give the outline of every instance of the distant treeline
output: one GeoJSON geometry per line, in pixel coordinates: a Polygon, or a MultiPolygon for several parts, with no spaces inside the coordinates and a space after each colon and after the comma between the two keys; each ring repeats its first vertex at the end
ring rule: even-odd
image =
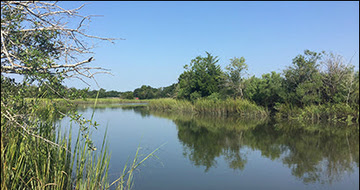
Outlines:
{"type": "Polygon", "coordinates": [[[107,91],[101,87],[100,90],[89,90],[89,88],[81,89],[72,88],[68,88],[60,83],[58,86],[58,90],[62,93],[54,93],[48,90],[45,85],[40,88],[44,91],[40,91],[36,86],[26,86],[29,90],[26,97],[36,97],[34,96],[45,98],[60,98],[58,94],[66,94],[66,98],[73,99],[80,98],[78,97],[85,98],[96,98],[98,95],[98,98],[111,98],[134,99],[147,99],[170,98],[176,98],[175,87],[176,89],[177,84],[175,83],[167,87],[155,88],[143,84],[140,88],[138,88],[133,91],[120,92],[115,90],[107,91]]]}
{"type": "MultiPolygon", "coordinates": [[[[224,100],[229,98],[238,99],[245,99],[265,108],[281,117],[288,118],[301,116],[320,119],[325,112],[328,118],[333,113],[339,112],[343,113],[342,117],[351,120],[358,118],[359,108],[359,71],[355,71],[353,65],[346,63],[341,56],[330,53],[323,52],[319,53],[305,50],[304,53],[297,56],[292,60],[292,64],[279,73],[272,71],[271,73],[263,74],[261,78],[253,76],[249,77],[246,71],[248,67],[244,57],[230,59],[230,63],[223,71],[218,63],[219,59],[207,52],[205,57],[199,56],[192,60],[189,65],[184,66],[185,71],[178,77],[178,82],[166,87],[158,88],[154,88],[150,86],[144,85],[132,91],[121,92],[115,91],[107,91],[104,89],[90,91],[86,89],[79,90],[74,88],[68,88],[59,86],[59,89],[67,90],[70,98],[81,96],[87,98],[95,98],[98,93],[98,98],[117,97],[125,99],[147,99],[170,98],[188,100],[194,103],[197,99],[224,100]]],[[[57,96],[50,93],[45,96],[57,96]]]]}

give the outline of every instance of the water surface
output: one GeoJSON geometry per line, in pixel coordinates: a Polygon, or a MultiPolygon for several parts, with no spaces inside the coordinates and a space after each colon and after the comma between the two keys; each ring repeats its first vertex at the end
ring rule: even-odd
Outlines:
{"type": "MultiPolygon", "coordinates": [[[[131,162],[138,147],[142,147],[140,151],[143,157],[161,145],[167,143],[156,152],[156,157],[146,161],[135,174],[135,190],[165,189],[277,189],[359,189],[359,129],[354,127],[312,125],[284,124],[271,124],[267,121],[258,120],[241,120],[237,118],[222,118],[150,112],[143,108],[123,108],[113,107],[95,109],[94,119],[101,124],[98,130],[94,130],[92,136],[95,144],[100,148],[106,127],[108,127],[108,140],[111,157],[109,173],[111,181],[115,180],[120,174],[126,162],[131,162]]],[[[93,108],[79,109],[79,112],[90,118],[93,108]]],[[[70,120],[66,118],[61,121],[63,126],[67,125],[70,120]]]]}

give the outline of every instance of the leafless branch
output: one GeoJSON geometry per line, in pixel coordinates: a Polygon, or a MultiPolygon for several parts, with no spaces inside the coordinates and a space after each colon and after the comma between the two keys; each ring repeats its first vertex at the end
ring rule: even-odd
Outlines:
{"type": "Polygon", "coordinates": [[[112,42],[120,39],[101,37],[88,34],[81,30],[86,20],[90,20],[94,15],[86,16],[79,15],[78,11],[84,7],[85,3],[74,9],[67,10],[59,6],[55,3],[31,1],[1,1],[2,15],[6,7],[13,15],[18,11],[23,15],[23,20],[18,22],[22,25],[16,32],[8,26],[14,21],[6,19],[2,17],[1,24],[1,73],[13,73],[22,74],[31,71],[36,71],[40,73],[48,73],[55,69],[66,69],[67,76],[71,76],[70,71],[88,78],[92,78],[94,74],[101,73],[110,73],[108,72],[95,72],[89,75],[87,70],[106,70],[101,67],[82,67],[83,64],[91,62],[89,58],[83,61],[77,61],[78,55],[86,55],[90,53],[92,48],[86,45],[82,38],[95,39],[112,42]],[[22,36],[21,41],[31,40],[35,36],[40,34],[45,35],[50,32],[55,32],[57,36],[49,39],[54,44],[53,48],[58,52],[57,55],[50,55],[50,60],[41,64],[35,63],[36,66],[27,64],[31,58],[23,56],[22,52],[29,52],[34,42],[20,43],[16,43],[12,40],[14,36],[18,35],[22,36]],[[67,23],[61,20],[70,17],[74,19],[78,18],[81,19],[76,28],[68,28],[67,23]]]}
{"type": "MultiPolygon", "coordinates": [[[[92,66],[87,65],[94,62],[93,56],[91,50],[95,46],[88,46],[86,39],[96,39],[100,41],[107,41],[112,43],[120,39],[102,37],[89,34],[82,29],[86,24],[94,15],[85,16],[79,15],[79,11],[83,8],[85,4],[73,9],[68,10],[61,7],[54,2],[24,1],[1,1],[1,73],[13,73],[21,75],[48,74],[43,76],[61,75],[65,78],[77,78],[88,84],[83,78],[93,79],[99,87],[94,75],[101,73],[112,74],[102,67],[92,66]],[[68,18],[79,23],[73,27],[69,27],[69,23],[66,22],[68,18]]],[[[2,109],[1,114],[10,124],[23,130],[23,135],[29,135],[43,140],[49,144],[67,149],[45,138],[31,132],[29,126],[29,122],[25,121],[27,115],[21,116],[13,114],[9,105],[1,100],[2,109]]],[[[69,100],[60,95],[52,86],[45,82],[45,86],[68,102],[69,100]]],[[[40,77],[37,79],[40,83],[44,78],[40,77]]]]}

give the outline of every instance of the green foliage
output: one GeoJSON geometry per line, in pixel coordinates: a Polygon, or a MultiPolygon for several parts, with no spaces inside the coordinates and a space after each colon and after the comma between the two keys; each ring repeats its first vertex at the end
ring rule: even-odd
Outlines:
{"type": "MultiPolygon", "coordinates": [[[[71,133],[63,135],[60,131],[60,127],[56,133],[55,126],[56,120],[60,117],[55,114],[60,114],[54,108],[59,109],[51,104],[38,101],[39,109],[33,109],[34,115],[30,115],[28,120],[35,122],[24,124],[32,126],[26,129],[27,133],[31,133],[35,135],[28,135],[21,128],[6,121],[5,117],[12,117],[9,115],[2,115],[1,122],[1,130],[3,134],[1,138],[1,184],[2,188],[15,189],[45,189],[47,186],[53,189],[72,189],[74,185],[79,187],[84,186],[92,188],[98,188],[104,186],[106,179],[107,165],[109,161],[109,157],[105,146],[103,145],[100,153],[93,151],[94,147],[88,147],[92,144],[82,140],[80,128],[77,139],[75,149],[72,151],[72,138],[71,133]],[[91,183],[77,180],[75,184],[73,180],[74,175],[78,177],[83,176],[88,179],[92,179],[91,183]],[[74,166],[83,168],[80,172],[73,173],[74,166]],[[81,150],[82,154],[76,158],[75,157],[81,150]],[[81,164],[78,160],[82,160],[81,164]],[[13,126],[13,129],[8,128],[13,126]]],[[[33,104],[35,100],[25,101],[25,103],[33,104]]],[[[11,112],[16,111],[16,109],[8,109],[7,111],[11,112]]]]}
{"type": "Polygon", "coordinates": [[[201,98],[201,93],[200,93],[197,91],[193,92],[190,94],[190,100],[193,102],[200,98],[201,98]]]}
{"type": "Polygon", "coordinates": [[[350,125],[354,123],[358,123],[359,117],[358,111],[348,105],[344,103],[333,104],[329,103],[328,104],[314,105],[310,105],[303,108],[296,107],[288,104],[277,104],[275,107],[278,112],[276,114],[276,118],[279,119],[295,120],[301,122],[305,121],[306,122],[316,122],[323,121],[336,122],[340,122],[345,123],[350,125]]]}
{"type": "Polygon", "coordinates": [[[247,100],[241,99],[235,99],[230,98],[223,100],[216,98],[217,94],[212,94],[212,96],[205,98],[200,98],[195,100],[191,102],[186,100],[163,99],[159,99],[155,100],[149,102],[148,108],[151,110],[156,110],[172,112],[183,112],[187,113],[215,115],[221,116],[236,115],[242,117],[247,117],[262,118],[267,117],[268,114],[263,107],[257,105],[247,100]]]}
{"type": "Polygon", "coordinates": [[[209,96],[207,97],[206,98],[206,99],[214,101],[217,101],[223,99],[223,98],[221,94],[217,92],[213,93],[209,96]]]}
{"type": "MultiPolygon", "coordinates": [[[[228,113],[238,113],[245,114],[246,110],[250,112],[256,112],[263,109],[259,109],[252,103],[246,103],[240,106],[236,111],[228,106],[225,109],[217,104],[230,101],[226,97],[238,97],[246,99],[242,103],[251,101],[271,112],[277,118],[295,119],[299,120],[303,119],[311,121],[329,120],[335,112],[343,112],[347,114],[336,114],[338,118],[337,121],[345,122],[349,121],[358,122],[356,114],[359,113],[359,72],[354,72],[354,67],[344,64],[341,56],[336,56],[332,54],[320,53],[305,50],[303,55],[299,55],[294,58],[291,66],[285,69],[283,73],[278,73],[274,72],[263,74],[261,78],[253,76],[249,78],[244,78],[247,67],[244,57],[230,59],[231,63],[225,68],[226,72],[223,72],[216,64],[219,60],[207,53],[207,57],[203,57],[199,56],[192,60],[190,65],[184,65],[185,71],[179,76],[179,82],[175,88],[178,99],[186,99],[191,101],[195,105],[187,110],[196,110],[196,112],[213,113],[223,114],[227,110],[232,110],[228,113]]],[[[237,99],[233,104],[237,104],[237,99]]]]}
{"type": "Polygon", "coordinates": [[[283,79],[280,75],[280,74],[273,71],[271,74],[263,74],[261,79],[259,79],[255,77],[254,76],[249,79],[245,81],[246,88],[245,93],[245,97],[246,97],[255,102],[259,105],[272,109],[275,105],[276,103],[280,103],[283,102],[282,96],[285,94],[283,86],[282,88],[283,79]]]}
{"type": "Polygon", "coordinates": [[[125,91],[127,92],[122,92],[120,96],[120,98],[127,99],[134,99],[134,96],[132,91],[125,91]]]}
{"type": "Polygon", "coordinates": [[[193,108],[193,104],[189,101],[185,100],[177,100],[169,98],[165,98],[163,99],[159,99],[153,100],[149,102],[148,107],[149,109],[162,111],[171,112],[193,112],[194,106],[193,108]]]}
{"type": "Polygon", "coordinates": [[[356,82],[356,77],[354,71],[354,66],[345,64],[342,56],[331,53],[326,55],[325,59],[321,63],[323,69],[321,73],[322,75],[323,86],[322,89],[323,103],[339,103],[344,102],[348,103],[351,95],[355,90],[357,88],[352,85],[356,82]]]}
{"type": "Polygon", "coordinates": [[[157,89],[159,90],[159,96],[156,98],[175,98],[176,96],[176,91],[178,84],[176,83],[172,84],[172,85],[162,88],[157,89]]]}
{"type": "Polygon", "coordinates": [[[134,97],[136,97],[140,99],[152,99],[156,97],[157,95],[157,89],[150,86],[142,85],[141,88],[139,88],[135,89],[133,93],[134,97]]]}
{"type": "Polygon", "coordinates": [[[353,75],[353,81],[351,85],[350,86],[348,93],[347,99],[350,106],[353,107],[359,112],[359,71],[356,71],[353,75]]]}
{"type": "Polygon", "coordinates": [[[248,66],[245,62],[245,58],[244,57],[238,58],[234,57],[236,58],[230,59],[230,63],[229,65],[225,67],[226,71],[226,81],[225,85],[227,88],[227,94],[231,94],[234,98],[238,97],[242,98],[243,97],[244,83],[244,78],[245,72],[248,68],[248,66]]]}
{"type": "Polygon", "coordinates": [[[319,67],[318,60],[321,58],[322,54],[305,50],[303,55],[299,55],[294,58],[291,66],[284,70],[284,74],[285,78],[284,83],[285,92],[283,99],[287,102],[295,105],[301,107],[315,103],[320,103],[320,90],[322,83],[320,73],[318,67],[319,67]]]}
{"type": "MultiPolygon", "coordinates": [[[[223,73],[219,65],[215,65],[219,61],[217,57],[213,57],[210,53],[206,52],[207,57],[203,57],[199,56],[192,60],[191,61],[190,65],[184,65],[185,71],[179,77],[179,87],[178,98],[191,99],[191,94],[195,93],[195,92],[200,93],[201,97],[205,97],[215,92],[219,92],[219,88],[223,81],[223,73]]],[[[192,98],[196,98],[199,95],[194,94],[192,98]]]]}

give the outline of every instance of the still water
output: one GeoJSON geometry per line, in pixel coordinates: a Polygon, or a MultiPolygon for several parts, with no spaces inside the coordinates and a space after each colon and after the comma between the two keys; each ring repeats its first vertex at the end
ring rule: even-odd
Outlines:
{"type": "MultiPolygon", "coordinates": [[[[158,157],[153,157],[145,162],[135,174],[134,190],[201,189],[207,190],[214,189],[230,190],[235,189],[287,189],[342,189],[346,190],[359,189],[359,129],[355,127],[325,126],[289,124],[271,124],[267,121],[257,120],[240,120],[235,118],[197,117],[189,115],[173,114],[150,112],[143,108],[115,108],[95,109],[94,119],[100,124],[98,130],[94,130],[92,136],[95,145],[101,147],[102,140],[107,127],[107,138],[111,155],[109,174],[111,182],[119,177],[127,161],[132,163],[137,147],[141,147],[141,159],[160,146],[162,147],[154,154],[158,157]]],[[[78,109],[85,117],[90,118],[94,108],[78,109]]],[[[68,126],[69,119],[65,118],[61,121],[61,126],[68,126]]]]}

